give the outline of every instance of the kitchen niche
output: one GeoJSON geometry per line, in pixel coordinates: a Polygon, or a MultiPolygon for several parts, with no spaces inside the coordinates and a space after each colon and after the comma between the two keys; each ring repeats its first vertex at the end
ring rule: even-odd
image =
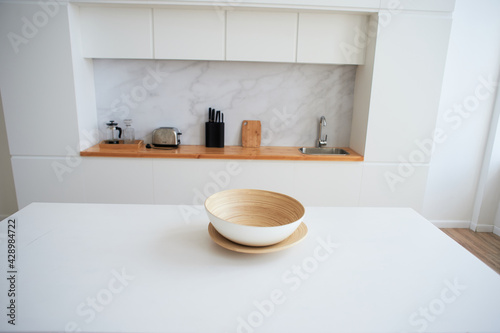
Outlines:
{"type": "Polygon", "coordinates": [[[241,145],[241,124],[243,120],[260,120],[262,124],[262,146],[312,146],[316,143],[319,118],[324,115],[327,121],[328,146],[350,146],[356,72],[358,65],[333,65],[286,63],[205,61],[177,60],[143,60],[93,59],[98,124],[100,133],[105,133],[105,123],[112,119],[124,126],[123,119],[132,118],[137,138],[151,143],[151,132],[158,127],[176,127],[183,133],[181,138],[182,144],[195,145],[205,145],[204,125],[208,117],[208,108],[212,107],[225,113],[225,145],[241,145]]]}

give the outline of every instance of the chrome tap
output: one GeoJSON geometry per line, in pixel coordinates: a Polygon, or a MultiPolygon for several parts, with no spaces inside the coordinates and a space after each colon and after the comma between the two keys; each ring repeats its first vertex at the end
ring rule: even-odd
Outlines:
{"type": "Polygon", "coordinates": [[[327,124],[326,122],[326,118],[323,116],[321,116],[319,124],[319,134],[317,143],[319,148],[326,146],[327,144],[327,137],[326,133],[324,139],[322,137],[322,131],[324,126],[325,128],[327,124]]]}

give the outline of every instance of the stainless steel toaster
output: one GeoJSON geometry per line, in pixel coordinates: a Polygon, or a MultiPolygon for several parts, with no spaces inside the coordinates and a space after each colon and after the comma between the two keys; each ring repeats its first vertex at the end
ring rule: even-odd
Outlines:
{"type": "Polygon", "coordinates": [[[178,129],[174,127],[162,127],[154,130],[152,134],[152,145],[159,147],[177,147],[181,142],[179,136],[183,133],[180,133],[178,129]]]}

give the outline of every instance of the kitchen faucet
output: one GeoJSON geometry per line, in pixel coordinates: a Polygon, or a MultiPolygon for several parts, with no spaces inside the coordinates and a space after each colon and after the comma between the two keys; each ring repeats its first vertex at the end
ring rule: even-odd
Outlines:
{"type": "Polygon", "coordinates": [[[319,124],[319,131],[318,142],[318,147],[323,147],[327,145],[327,136],[326,133],[323,141],[322,134],[323,127],[326,127],[327,123],[326,122],[326,118],[323,116],[321,116],[319,124]]]}

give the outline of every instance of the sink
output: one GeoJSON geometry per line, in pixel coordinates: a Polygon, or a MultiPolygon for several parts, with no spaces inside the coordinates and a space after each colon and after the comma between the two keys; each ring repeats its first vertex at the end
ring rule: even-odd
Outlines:
{"type": "Polygon", "coordinates": [[[332,148],[324,147],[326,148],[308,147],[301,147],[303,148],[299,148],[299,151],[304,154],[315,155],[349,155],[349,154],[346,150],[339,148],[332,148]]]}

